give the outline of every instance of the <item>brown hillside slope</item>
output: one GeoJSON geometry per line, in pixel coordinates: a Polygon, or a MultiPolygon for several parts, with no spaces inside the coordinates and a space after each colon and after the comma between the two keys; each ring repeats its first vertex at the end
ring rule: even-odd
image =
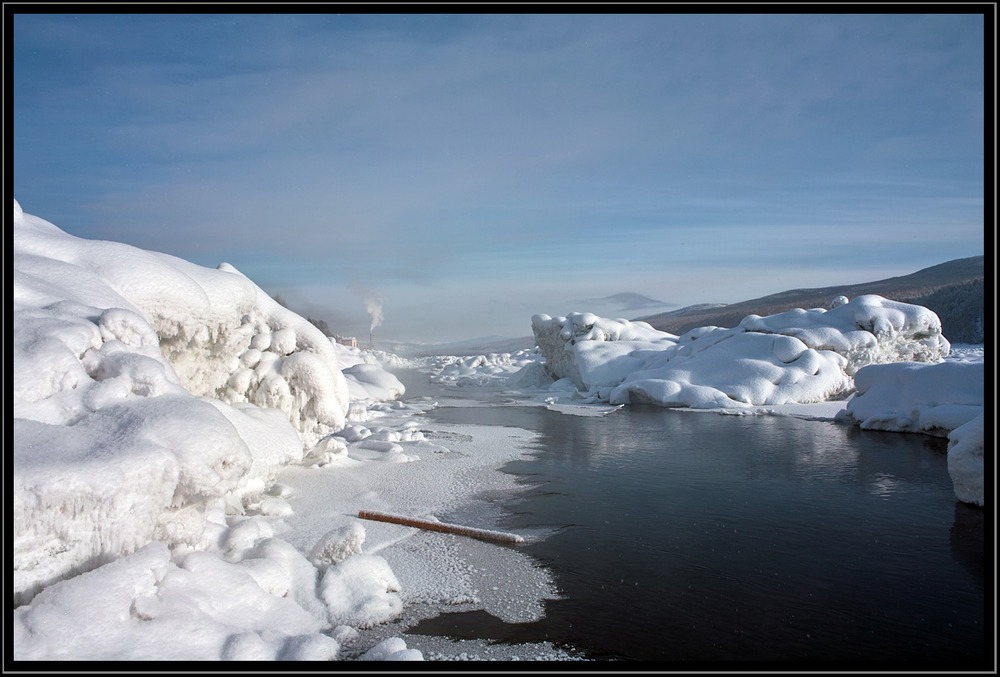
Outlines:
{"type": "Polygon", "coordinates": [[[925,306],[938,314],[946,338],[955,343],[980,343],[985,341],[984,302],[984,256],[977,256],[947,262],[904,276],[858,284],[811,289],[795,289],[751,300],[719,306],[696,306],[636,319],[647,322],[657,329],[679,335],[694,328],[705,326],[734,327],[750,313],[765,316],[796,308],[828,308],[831,300],[841,295],[851,298],[866,294],[876,294],[893,300],[925,306]]]}

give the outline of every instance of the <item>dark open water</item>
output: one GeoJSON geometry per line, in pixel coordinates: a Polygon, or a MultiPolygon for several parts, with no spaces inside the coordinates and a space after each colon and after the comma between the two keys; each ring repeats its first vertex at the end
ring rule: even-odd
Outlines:
{"type": "Polygon", "coordinates": [[[516,642],[550,641],[576,648],[599,660],[677,661],[719,667],[759,661],[809,667],[860,666],[908,669],[992,669],[994,642],[993,538],[986,539],[986,511],[957,502],[947,470],[946,441],[917,434],[873,432],[833,423],[772,416],[730,416],[635,405],[603,417],[571,416],[536,407],[441,408],[428,413],[439,422],[512,426],[540,433],[532,458],[505,466],[530,488],[509,507],[513,515],[498,527],[513,531],[557,527],[553,537],[520,547],[552,571],[564,599],[547,602],[545,619],[522,625],[505,624],[483,612],[447,614],[412,627],[410,633],[516,642]]]}

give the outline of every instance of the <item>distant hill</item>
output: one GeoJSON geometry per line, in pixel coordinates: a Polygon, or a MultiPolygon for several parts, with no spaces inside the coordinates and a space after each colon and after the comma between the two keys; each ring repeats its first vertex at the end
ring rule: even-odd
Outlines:
{"type": "Polygon", "coordinates": [[[679,304],[657,300],[637,293],[628,292],[624,292],[604,297],[583,300],[579,302],[584,305],[609,306],[614,306],[620,310],[631,311],[638,311],[643,309],[650,310],[657,308],[664,308],[675,307],[679,304]]]}
{"type": "Polygon", "coordinates": [[[796,308],[827,308],[833,298],[842,295],[851,298],[867,294],[875,294],[897,301],[921,305],[935,312],[941,320],[944,337],[954,343],[981,343],[985,341],[984,296],[984,256],[952,260],[908,275],[866,283],[810,289],[796,289],[733,304],[704,304],[639,318],[659,330],[679,335],[697,327],[708,326],[733,327],[749,314],[765,316],[796,308]]]}

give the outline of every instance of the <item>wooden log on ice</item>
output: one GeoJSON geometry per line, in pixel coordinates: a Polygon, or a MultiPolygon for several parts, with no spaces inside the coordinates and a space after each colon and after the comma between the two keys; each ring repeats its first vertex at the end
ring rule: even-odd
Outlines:
{"type": "Polygon", "coordinates": [[[482,529],[454,524],[371,511],[361,510],[358,514],[358,518],[393,523],[428,530],[460,535],[497,542],[512,543],[524,543],[523,537],[511,533],[482,529]]]}

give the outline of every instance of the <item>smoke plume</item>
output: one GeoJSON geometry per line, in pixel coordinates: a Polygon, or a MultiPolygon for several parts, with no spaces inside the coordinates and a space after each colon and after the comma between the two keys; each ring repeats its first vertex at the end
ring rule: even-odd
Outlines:
{"type": "Polygon", "coordinates": [[[365,297],[364,301],[366,309],[371,318],[371,323],[370,328],[372,332],[383,321],[383,311],[382,306],[383,298],[379,295],[365,297]]]}
{"type": "Polygon", "coordinates": [[[371,318],[370,331],[374,333],[374,329],[382,323],[383,319],[383,304],[385,300],[384,296],[380,292],[367,289],[355,284],[352,289],[362,298],[367,312],[371,318]]]}

